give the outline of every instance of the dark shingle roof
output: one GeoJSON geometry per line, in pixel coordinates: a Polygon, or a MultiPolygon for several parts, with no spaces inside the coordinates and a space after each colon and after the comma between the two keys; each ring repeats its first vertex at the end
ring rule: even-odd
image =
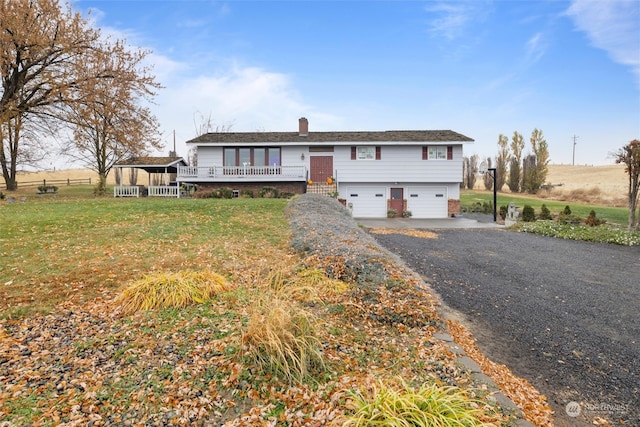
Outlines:
{"type": "Polygon", "coordinates": [[[311,132],[305,136],[300,136],[298,132],[245,132],[211,133],[204,134],[186,142],[188,143],[284,143],[288,142],[306,144],[304,143],[361,142],[474,142],[474,140],[466,136],[450,130],[404,130],[402,131],[356,131],[334,132],[311,132]]]}
{"type": "Polygon", "coordinates": [[[186,165],[186,163],[183,158],[179,157],[131,157],[116,163],[115,166],[171,166],[181,162],[186,165]]]}

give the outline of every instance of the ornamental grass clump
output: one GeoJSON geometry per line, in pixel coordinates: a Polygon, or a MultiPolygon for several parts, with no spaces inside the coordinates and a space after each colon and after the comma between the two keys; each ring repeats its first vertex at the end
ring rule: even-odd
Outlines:
{"type": "Polygon", "coordinates": [[[315,317],[297,304],[287,300],[281,299],[267,293],[256,297],[248,308],[248,322],[242,337],[242,344],[243,354],[247,361],[256,367],[263,376],[275,375],[290,383],[301,382],[311,374],[322,371],[324,367],[321,351],[321,343],[317,334],[315,317]]]}
{"type": "Polygon", "coordinates": [[[180,271],[175,273],[169,272],[164,272],[146,276],[134,282],[121,293],[115,301],[122,307],[122,313],[126,315],[140,311],[176,307],[185,307],[193,304],[205,302],[215,295],[222,293],[230,289],[228,282],[222,275],[209,271],[180,271]]]}
{"type": "Polygon", "coordinates": [[[441,427],[452,426],[481,426],[482,422],[477,418],[483,413],[478,407],[479,403],[468,397],[463,390],[453,387],[439,387],[435,385],[424,385],[417,390],[403,383],[398,388],[380,383],[379,387],[375,387],[372,391],[361,391],[353,394],[349,405],[354,412],[342,426],[346,427],[375,426],[403,427],[408,426],[441,427]]]}

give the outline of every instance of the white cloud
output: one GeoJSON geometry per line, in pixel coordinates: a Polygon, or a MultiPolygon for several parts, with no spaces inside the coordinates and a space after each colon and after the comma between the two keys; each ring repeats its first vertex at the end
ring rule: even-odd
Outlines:
{"type": "Polygon", "coordinates": [[[482,20],[487,10],[487,2],[473,1],[459,1],[455,2],[447,1],[435,1],[425,8],[426,11],[437,16],[430,22],[429,29],[432,34],[443,37],[449,40],[453,40],[462,36],[470,25],[482,20]]]}
{"type": "Polygon", "coordinates": [[[566,13],[572,18],[576,27],[580,30],[585,32],[593,46],[607,51],[614,61],[630,67],[636,75],[640,85],[640,25],[640,3],[636,0],[609,0],[605,1],[593,0],[574,0],[566,13]]]}
{"type": "Polygon", "coordinates": [[[532,37],[527,41],[526,49],[527,51],[527,58],[532,62],[537,62],[544,54],[546,50],[547,46],[543,33],[539,32],[532,37]]]}
{"type": "Polygon", "coordinates": [[[181,67],[175,63],[176,74],[164,76],[166,89],[162,89],[153,110],[162,127],[168,149],[172,143],[173,133],[175,129],[179,155],[186,155],[185,141],[196,137],[196,129],[203,117],[212,119],[214,127],[226,128],[232,131],[297,131],[298,117],[305,116],[309,118],[312,130],[332,130],[340,121],[336,116],[320,112],[303,102],[295,90],[290,76],[256,67],[244,67],[234,64],[224,70],[189,78],[185,78],[180,72],[181,67]]]}

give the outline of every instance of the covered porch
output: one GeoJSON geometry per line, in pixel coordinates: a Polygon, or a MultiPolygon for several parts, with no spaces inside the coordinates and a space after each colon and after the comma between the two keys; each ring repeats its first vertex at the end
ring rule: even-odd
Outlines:
{"type": "Polygon", "coordinates": [[[176,180],[178,168],[187,166],[186,161],[181,157],[132,157],[114,165],[120,172],[120,177],[119,184],[114,187],[114,197],[139,197],[143,196],[154,197],[180,197],[186,195],[181,189],[176,180]],[[123,185],[124,178],[123,169],[141,169],[148,173],[148,181],[147,185],[123,185]]]}

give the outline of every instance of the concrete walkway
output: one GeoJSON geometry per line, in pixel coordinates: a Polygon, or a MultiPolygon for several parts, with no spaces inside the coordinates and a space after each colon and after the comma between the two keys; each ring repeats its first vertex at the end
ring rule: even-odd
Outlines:
{"type": "Polygon", "coordinates": [[[505,226],[501,224],[497,224],[493,222],[482,222],[475,219],[463,218],[460,217],[456,218],[425,219],[403,218],[354,218],[359,225],[369,228],[411,229],[453,229],[504,228],[505,226]]]}

